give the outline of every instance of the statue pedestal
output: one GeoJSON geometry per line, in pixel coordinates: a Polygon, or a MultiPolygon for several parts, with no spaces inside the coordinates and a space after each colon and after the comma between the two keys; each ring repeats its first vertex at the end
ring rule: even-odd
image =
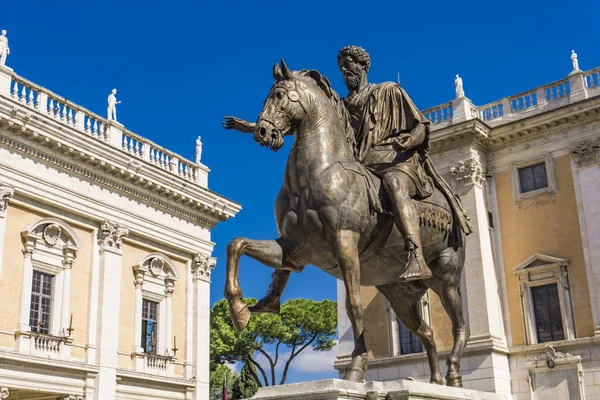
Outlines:
{"type": "Polygon", "coordinates": [[[413,400],[430,399],[451,400],[470,399],[493,400],[509,400],[511,396],[459,388],[454,388],[445,386],[406,380],[400,380],[381,382],[356,383],[337,379],[324,380],[261,388],[251,400],[342,400],[357,400],[361,399],[368,400],[413,400]]]}

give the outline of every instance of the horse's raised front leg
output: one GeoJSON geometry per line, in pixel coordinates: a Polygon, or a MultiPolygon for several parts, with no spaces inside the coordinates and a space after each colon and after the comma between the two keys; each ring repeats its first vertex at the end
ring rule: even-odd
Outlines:
{"type": "Polygon", "coordinates": [[[238,279],[239,273],[239,261],[242,255],[247,255],[263,264],[276,269],[280,269],[290,271],[301,271],[304,266],[297,266],[288,258],[289,247],[284,239],[280,238],[276,240],[254,240],[238,237],[230,242],[227,248],[226,275],[226,281],[224,295],[229,304],[230,314],[236,330],[241,331],[247,326],[251,313],[247,306],[242,302],[243,294],[240,288],[238,279]]]}
{"type": "Polygon", "coordinates": [[[345,372],[344,379],[356,382],[362,382],[368,365],[368,357],[364,335],[363,312],[362,302],[360,294],[360,266],[358,246],[359,236],[357,232],[346,230],[342,230],[337,235],[334,248],[340,270],[345,284],[346,292],[346,308],[348,316],[351,321],[353,329],[355,348],[352,354],[352,360],[345,372]]]}

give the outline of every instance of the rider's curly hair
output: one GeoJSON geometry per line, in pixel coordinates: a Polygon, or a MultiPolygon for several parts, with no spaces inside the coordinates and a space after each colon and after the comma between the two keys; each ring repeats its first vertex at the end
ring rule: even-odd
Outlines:
{"type": "Polygon", "coordinates": [[[347,46],[341,49],[338,54],[338,64],[342,57],[346,56],[350,56],[355,59],[358,63],[364,66],[366,72],[369,72],[371,62],[369,54],[362,47],[358,46],[350,45],[352,46],[347,46]]]}

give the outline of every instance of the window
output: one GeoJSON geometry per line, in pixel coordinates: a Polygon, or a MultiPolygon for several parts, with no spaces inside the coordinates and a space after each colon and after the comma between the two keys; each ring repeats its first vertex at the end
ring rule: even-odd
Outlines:
{"type": "Polygon", "coordinates": [[[554,197],[557,191],[557,186],[554,175],[554,167],[552,155],[550,153],[534,159],[516,163],[511,166],[511,180],[513,188],[513,199],[520,209],[529,207],[535,205],[545,205],[554,202],[554,197]]]}
{"type": "Polygon", "coordinates": [[[558,287],[555,283],[531,288],[536,327],[538,343],[565,339],[564,331],[562,322],[560,302],[558,292],[558,287]]]}
{"type": "Polygon", "coordinates": [[[150,354],[157,354],[157,349],[156,342],[157,344],[158,318],[158,303],[147,299],[143,299],[142,312],[142,336],[141,341],[144,352],[150,354]]]}
{"type": "Polygon", "coordinates": [[[36,332],[49,335],[50,331],[51,312],[52,302],[53,276],[49,274],[44,273],[34,270],[33,274],[31,294],[30,311],[29,325],[32,332],[36,332]]]}
{"type": "MultiPolygon", "coordinates": [[[[412,333],[409,329],[405,327],[397,317],[391,307],[389,307],[390,337],[391,355],[395,356],[419,353],[423,352],[423,347],[421,342],[416,334],[412,333]]],[[[424,321],[428,324],[431,325],[429,310],[428,293],[425,293],[418,308],[419,313],[424,321]]]]}
{"type": "Polygon", "coordinates": [[[397,319],[398,327],[399,325],[400,343],[400,354],[410,354],[423,352],[422,344],[420,340],[417,335],[412,332],[407,328],[397,319]]]}
{"type": "Polygon", "coordinates": [[[575,338],[575,329],[570,291],[571,291],[568,273],[568,260],[552,256],[535,253],[512,270],[518,277],[527,344],[534,344],[575,338]]]}
{"type": "Polygon", "coordinates": [[[520,189],[521,193],[525,193],[549,187],[548,186],[548,181],[545,161],[537,164],[517,169],[519,173],[519,177],[520,189]]]}

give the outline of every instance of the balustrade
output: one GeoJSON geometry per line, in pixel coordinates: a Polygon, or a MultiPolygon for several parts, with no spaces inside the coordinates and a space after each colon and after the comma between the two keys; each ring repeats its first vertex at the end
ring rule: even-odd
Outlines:
{"type": "Polygon", "coordinates": [[[147,354],[146,357],[146,365],[149,370],[162,371],[166,371],[168,366],[168,362],[169,362],[171,358],[166,356],[152,355],[147,354]]]}
{"type": "MultiPolygon", "coordinates": [[[[58,122],[103,142],[109,143],[109,121],[57,95],[50,91],[16,75],[13,75],[9,94],[12,99],[58,122]]],[[[159,168],[170,172],[188,181],[198,183],[198,166],[194,163],[184,159],[178,155],[157,145],[150,141],[132,132],[124,130],[120,146],[122,150],[135,157],[148,162],[159,168]]]]}
{"type": "Polygon", "coordinates": [[[33,334],[32,336],[34,343],[33,343],[35,351],[42,352],[46,353],[59,354],[60,350],[60,346],[65,339],[61,337],[57,337],[48,335],[38,334],[33,334]]]}
{"type": "Polygon", "coordinates": [[[546,95],[546,100],[549,102],[569,96],[570,92],[570,85],[568,79],[564,79],[544,86],[544,91],[546,95]]]}
{"type": "Polygon", "coordinates": [[[492,103],[479,107],[480,113],[480,118],[484,121],[490,121],[504,116],[504,104],[500,101],[492,103]]]}
{"type": "Polygon", "coordinates": [[[600,86],[600,68],[596,68],[591,70],[584,73],[585,86],[589,89],[596,88],[600,86]]]}
{"type": "Polygon", "coordinates": [[[509,97],[509,102],[511,109],[512,113],[517,113],[531,109],[538,106],[538,100],[536,90],[529,91],[509,97]]]}
{"type": "Polygon", "coordinates": [[[453,115],[452,102],[424,110],[422,113],[431,123],[433,125],[446,121],[451,121],[453,115]]]}

